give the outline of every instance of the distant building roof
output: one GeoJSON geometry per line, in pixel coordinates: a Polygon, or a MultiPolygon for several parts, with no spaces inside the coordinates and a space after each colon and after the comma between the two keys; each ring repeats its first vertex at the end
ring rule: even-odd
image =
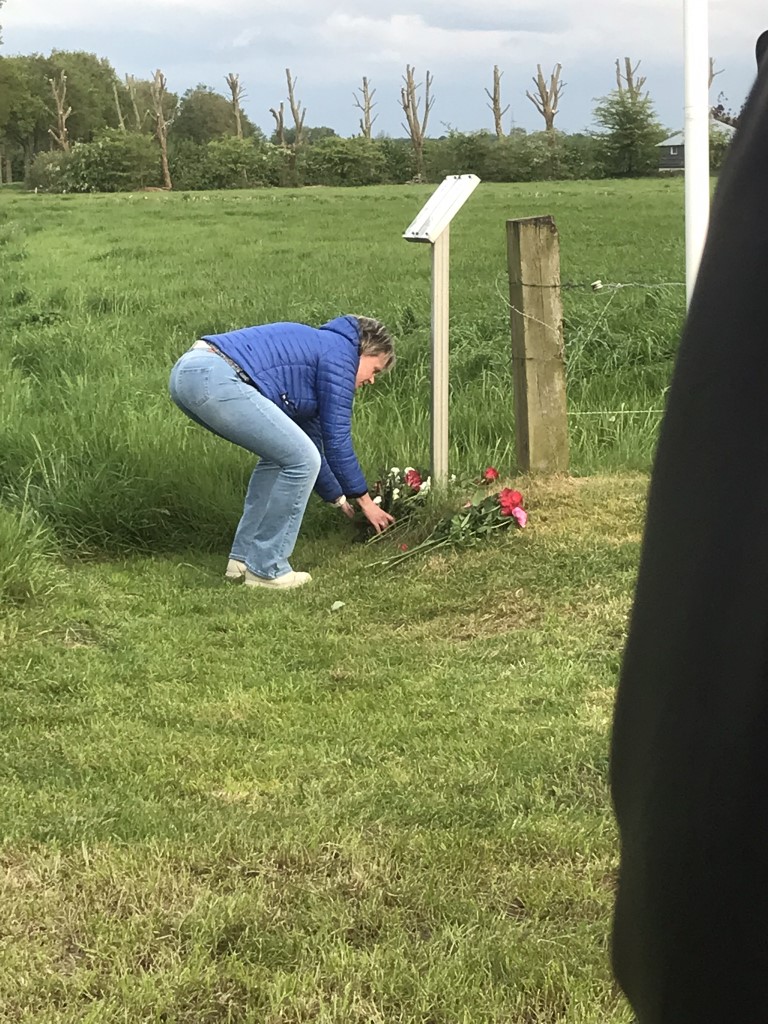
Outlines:
{"type": "MultiPolygon", "coordinates": [[[[726,124],[714,118],[710,118],[710,131],[732,138],[736,134],[736,129],[733,125],[726,124]]],[[[665,140],[658,144],[657,148],[678,147],[684,145],[684,131],[680,130],[665,140]]]]}

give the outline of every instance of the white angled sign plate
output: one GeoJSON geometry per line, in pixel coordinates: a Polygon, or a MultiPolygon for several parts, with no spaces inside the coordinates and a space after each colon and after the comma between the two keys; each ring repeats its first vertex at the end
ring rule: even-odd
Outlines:
{"type": "Polygon", "coordinates": [[[404,238],[410,241],[434,243],[448,226],[480,182],[479,177],[473,174],[448,176],[432,195],[404,234],[404,238]]]}

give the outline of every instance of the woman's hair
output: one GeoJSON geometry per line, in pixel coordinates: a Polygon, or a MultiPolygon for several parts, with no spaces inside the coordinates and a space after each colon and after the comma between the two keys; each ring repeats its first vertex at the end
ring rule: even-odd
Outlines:
{"type": "Polygon", "coordinates": [[[357,319],[359,327],[360,340],[359,345],[359,354],[373,356],[384,355],[386,359],[385,371],[391,369],[395,361],[394,342],[385,326],[378,320],[358,315],[357,319]]]}

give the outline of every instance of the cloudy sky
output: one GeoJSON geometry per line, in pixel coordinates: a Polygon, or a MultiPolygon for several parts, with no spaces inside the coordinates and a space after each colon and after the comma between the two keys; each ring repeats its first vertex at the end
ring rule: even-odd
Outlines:
{"type": "MultiPolygon", "coordinates": [[[[493,126],[484,90],[490,85],[494,63],[501,67],[504,104],[511,104],[505,122],[531,130],[544,125],[525,93],[540,62],[548,75],[555,63],[562,62],[565,85],[557,124],[565,132],[589,129],[594,100],[615,87],[614,59],[627,56],[640,63],[661,121],[672,129],[683,122],[683,0],[325,0],[112,0],[7,0],[0,14],[5,54],[47,52],[53,48],[87,50],[109,59],[118,73],[146,77],[158,66],[166,73],[170,88],[180,93],[201,82],[223,91],[225,74],[236,71],[247,89],[246,111],[266,131],[273,129],[268,109],[285,98],[285,67],[298,76],[298,95],[307,107],[307,125],[329,125],[347,136],[358,130],[353,94],[365,74],[376,89],[378,119],[374,129],[402,135],[398,96],[405,64],[415,65],[419,81],[428,68],[433,74],[435,102],[429,134],[441,134],[447,125],[464,131],[493,126]]],[[[738,108],[754,80],[754,39],[768,24],[768,10],[757,0],[709,0],[711,52],[721,73],[714,82],[712,100],[721,92],[738,108]]]]}

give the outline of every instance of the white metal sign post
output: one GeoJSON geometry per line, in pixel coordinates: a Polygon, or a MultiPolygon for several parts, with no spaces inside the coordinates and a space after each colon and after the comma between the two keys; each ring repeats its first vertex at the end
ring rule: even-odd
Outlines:
{"type": "Polygon", "coordinates": [[[432,248],[432,307],[431,330],[432,374],[431,436],[431,469],[434,480],[443,484],[448,477],[449,423],[449,224],[481,181],[475,174],[448,176],[430,198],[403,236],[407,241],[430,243],[432,248]]]}
{"type": "Polygon", "coordinates": [[[708,0],[684,0],[685,68],[685,129],[684,133],[685,177],[686,272],[687,300],[690,303],[702,255],[708,228],[710,208],[709,111],[709,63],[708,0]]]}

